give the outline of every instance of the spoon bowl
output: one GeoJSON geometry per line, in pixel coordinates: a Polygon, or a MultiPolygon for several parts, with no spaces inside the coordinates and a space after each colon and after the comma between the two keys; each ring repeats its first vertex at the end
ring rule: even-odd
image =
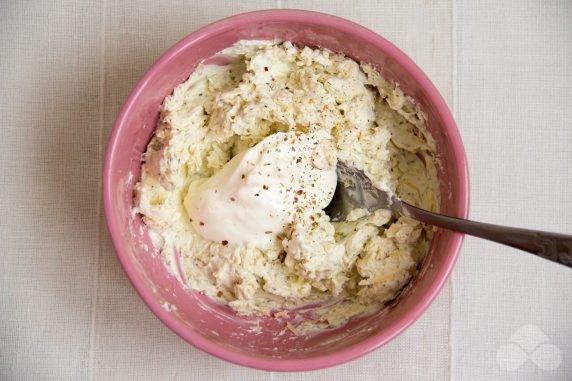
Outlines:
{"type": "Polygon", "coordinates": [[[338,184],[333,199],[325,210],[333,222],[345,220],[350,211],[357,208],[364,208],[371,212],[377,209],[385,209],[390,210],[394,213],[412,218],[421,222],[458,232],[482,238],[523,250],[554,262],[567,266],[572,268],[572,236],[568,235],[482,223],[443,215],[416,207],[402,200],[389,189],[385,190],[377,188],[363,171],[349,166],[339,160],[337,166],[338,184]]]}

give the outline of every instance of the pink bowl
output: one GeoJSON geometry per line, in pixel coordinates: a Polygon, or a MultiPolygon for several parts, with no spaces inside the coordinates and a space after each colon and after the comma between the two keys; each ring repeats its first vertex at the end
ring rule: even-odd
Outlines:
{"type": "Polygon", "coordinates": [[[170,328],[189,343],[213,355],[240,365],[269,370],[296,371],[323,368],[343,363],[363,355],[383,345],[401,333],[422,314],[437,295],[451,271],[461,246],[463,235],[440,230],[434,238],[428,255],[418,275],[403,294],[392,305],[375,315],[353,321],[341,328],[307,337],[296,337],[287,332],[280,334],[284,327],[283,319],[274,318],[260,319],[239,317],[227,308],[216,304],[200,294],[186,290],[166,271],[159,256],[153,252],[146,229],[139,216],[132,216],[133,189],[140,176],[141,157],[157,123],[159,108],[163,100],[179,84],[185,80],[199,63],[241,39],[280,39],[311,46],[318,46],[342,53],[356,60],[374,64],[385,78],[399,83],[404,92],[414,97],[428,115],[428,128],[436,140],[442,165],[440,172],[442,213],[465,218],[468,212],[468,176],[464,149],[453,118],[440,94],[421,70],[403,53],[388,41],[364,27],[337,17],[313,12],[296,10],[267,10],[237,15],[209,25],[191,34],[166,52],[148,71],[138,83],[123,107],[108,143],[103,175],[103,193],[107,225],[120,262],[134,287],[151,310],[170,328]]]}

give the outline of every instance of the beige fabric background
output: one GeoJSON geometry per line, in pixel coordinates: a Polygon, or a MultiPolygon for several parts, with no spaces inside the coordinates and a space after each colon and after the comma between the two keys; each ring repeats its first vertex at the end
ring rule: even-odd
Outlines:
{"type": "Polygon", "coordinates": [[[100,179],[105,143],[119,108],[142,73],[172,44],[205,24],[235,13],[261,8],[307,8],[335,14],[359,22],[393,41],[415,60],[433,80],[455,113],[466,147],[470,165],[473,218],[491,222],[572,233],[572,3],[568,1],[439,1],[417,0],[389,1],[236,1],[213,0],[67,1],[0,1],[0,105],[2,146],[0,153],[0,380],[445,380],[572,380],[572,271],[495,244],[468,237],[453,276],[427,313],[397,340],[358,361],[326,370],[306,373],[284,374],[251,370],[220,361],[187,345],[154,317],[136,295],[119,266],[109,240],[101,210],[100,179]]]}

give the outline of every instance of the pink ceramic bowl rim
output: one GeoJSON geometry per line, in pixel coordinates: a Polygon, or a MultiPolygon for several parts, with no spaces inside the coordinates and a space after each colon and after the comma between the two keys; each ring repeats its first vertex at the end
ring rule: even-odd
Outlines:
{"type": "Polygon", "coordinates": [[[107,225],[117,255],[122,266],[134,288],[153,313],[167,326],[187,342],[204,351],[219,358],[243,366],[273,371],[299,371],[321,369],[344,363],[362,356],[389,342],[396,337],[419,318],[435,298],[448,278],[456,261],[464,236],[460,234],[454,234],[448,256],[439,270],[434,283],[425,292],[424,298],[401,319],[382,331],[361,342],[337,352],[303,359],[277,359],[258,357],[229,350],[190,330],[169,313],[163,309],[137,272],[123,244],[117,219],[113,218],[112,191],[109,176],[119,133],[123,127],[125,119],[142,89],[152,76],[163,69],[168,62],[189,44],[216,34],[220,31],[240,25],[262,21],[301,21],[330,27],[353,34],[377,46],[402,66],[414,79],[431,100],[444,121],[443,127],[446,131],[459,168],[458,178],[459,188],[460,217],[468,217],[469,193],[468,174],[465,151],[455,122],[445,102],[433,84],[415,63],[393,44],[369,29],[350,21],[335,16],[311,11],[310,10],[264,10],[240,14],[217,21],[194,32],[176,44],[160,57],[137,84],[122,108],[108,142],[103,171],[103,199],[107,225]]]}

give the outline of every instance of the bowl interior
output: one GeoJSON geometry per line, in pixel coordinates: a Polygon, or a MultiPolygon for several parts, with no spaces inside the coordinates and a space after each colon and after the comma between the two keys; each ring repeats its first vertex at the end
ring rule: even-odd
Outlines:
{"type": "Polygon", "coordinates": [[[108,226],[119,258],[132,283],[150,308],[170,327],[188,341],[212,354],[243,365],[276,370],[298,370],[325,367],[349,360],[370,351],[397,335],[419,316],[435,296],[446,279],[456,257],[462,236],[446,231],[439,231],[434,238],[430,251],[417,277],[399,299],[386,309],[372,316],[356,320],[341,328],[309,337],[297,337],[284,330],[285,319],[238,317],[227,308],[216,304],[200,294],[186,290],[167,272],[149,240],[146,229],[139,216],[132,216],[133,190],[140,174],[141,157],[157,123],[159,106],[175,87],[186,79],[200,62],[241,39],[278,39],[306,45],[326,48],[375,65],[386,79],[399,83],[405,93],[414,96],[428,116],[428,128],[436,140],[442,167],[440,171],[442,212],[456,216],[467,216],[467,179],[463,149],[452,118],[439,94],[415,65],[390,43],[358,25],[330,16],[298,11],[282,12],[269,11],[242,15],[216,23],[190,35],[165,54],[145,75],[127,101],[110,138],[104,172],[104,194],[108,226]]]}

